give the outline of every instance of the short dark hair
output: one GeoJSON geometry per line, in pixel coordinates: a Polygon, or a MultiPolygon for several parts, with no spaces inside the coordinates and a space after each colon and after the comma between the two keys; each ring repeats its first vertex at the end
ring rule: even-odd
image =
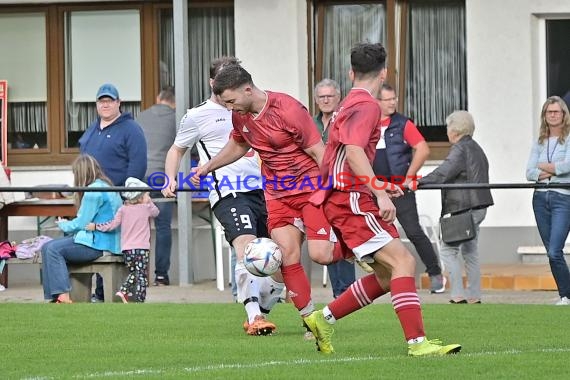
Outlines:
{"type": "Polygon", "coordinates": [[[220,70],[222,68],[228,65],[237,65],[241,64],[241,61],[235,57],[231,56],[223,56],[213,60],[211,63],[209,71],[209,75],[210,79],[214,79],[220,70]]]}
{"type": "Polygon", "coordinates": [[[226,90],[233,90],[238,88],[246,84],[253,85],[252,77],[244,68],[237,64],[235,65],[228,65],[223,67],[217,74],[214,79],[213,86],[213,91],[215,95],[220,95],[226,90]]]}
{"type": "Polygon", "coordinates": [[[357,43],[351,50],[351,66],[356,78],[360,78],[378,74],[381,70],[385,68],[386,56],[387,56],[385,48],[379,43],[357,43]]]}
{"type": "Polygon", "coordinates": [[[387,91],[396,92],[394,88],[389,84],[385,82],[386,83],[383,83],[381,87],[381,92],[382,90],[387,91]]]}
{"type": "Polygon", "coordinates": [[[175,91],[174,87],[170,86],[163,88],[158,95],[159,100],[168,102],[169,103],[175,103],[175,91]]]}

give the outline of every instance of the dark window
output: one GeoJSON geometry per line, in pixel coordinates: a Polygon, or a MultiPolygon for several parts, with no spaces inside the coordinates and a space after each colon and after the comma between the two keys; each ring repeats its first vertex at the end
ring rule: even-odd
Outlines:
{"type": "Polygon", "coordinates": [[[547,86],[548,96],[556,95],[563,96],[570,91],[570,20],[546,20],[546,27],[547,86]]]}

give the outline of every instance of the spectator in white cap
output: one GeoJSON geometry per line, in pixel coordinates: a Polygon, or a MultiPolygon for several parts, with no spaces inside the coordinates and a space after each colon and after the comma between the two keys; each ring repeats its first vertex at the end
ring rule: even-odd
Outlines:
{"type": "Polygon", "coordinates": [[[98,224],[90,223],[86,230],[111,231],[121,226],[121,248],[129,273],[125,281],[115,294],[124,303],[128,303],[128,293],[133,294],[135,302],[144,302],[146,298],[146,291],[148,284],[147,270],[149,261],[150,247],[150,219],[158,216],[159,210],[152,201],[146,189],[150,190],[148,185],[136,178],[128,177],[125,183],[125,187],[131,187],[137,190],[126,191],[121,194],[126,199],[124,205],[120,207],[112,221],[98,224]]]}

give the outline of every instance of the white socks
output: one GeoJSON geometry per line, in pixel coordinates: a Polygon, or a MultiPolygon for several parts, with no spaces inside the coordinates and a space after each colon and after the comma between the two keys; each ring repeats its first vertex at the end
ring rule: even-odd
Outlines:
{"type": "Polygon", "coordinates": [[[334,316],[330,310],[328,306],[325,306],[322,311],[323,313],[324,318],[329,324],[333,324],[336,323],[336,320],[334,316]]]}

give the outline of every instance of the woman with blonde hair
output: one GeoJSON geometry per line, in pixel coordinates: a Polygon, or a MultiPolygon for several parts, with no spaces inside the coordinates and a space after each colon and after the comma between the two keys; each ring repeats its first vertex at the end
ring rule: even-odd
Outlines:
{"type": "MultiPolygon", "coordinates": [[[[538,139],[533,143],[526,170],[527,180],[551,185],[560,184],[570,184],[570,143],[568,137],[570,130],[570,119],[568,107],[559,96],[551,96],[544,103],[541,111],[539,135],[538,139]]],[[[555,305],[570,305],[570,273],[563,252],[564,245],[570,230],[570,187],[562,188],[551,187],[553,188],[537,188],[534,193],[532,203],[537,225],[541,239],[546,249],[552,273],[556,283],[560,298],[555,305]]]]}
{"type": "MultiPolygon", "coordinates": [[[[64,233],[73,235],[55,239],[45,244],[42,248],[42,267],[44,298],[50,302],[63,303],[72,303],[69,293],[71,289],[67,267],[67,263],[82,263],[91,262],[102,256],[105,250],[115,254],[121,254],[120,245],[120,233],[116,231],[109,232],[91,231],[86,231],[85,227],[90,223],[102,223],[112,219],[122,203],[120,196],[116,193],[110,192],[90,191],[75,193],[75,200],[78,210],[77,215],[74,219],[58,221],[58,226],[64,233]]],[[[74,186],[79,187],[102,188],[111,186],[111,182],[103,173],[101,168],[95,159],[88,155],[81,155],[71,164],[74,177],[74,186]]]]}

